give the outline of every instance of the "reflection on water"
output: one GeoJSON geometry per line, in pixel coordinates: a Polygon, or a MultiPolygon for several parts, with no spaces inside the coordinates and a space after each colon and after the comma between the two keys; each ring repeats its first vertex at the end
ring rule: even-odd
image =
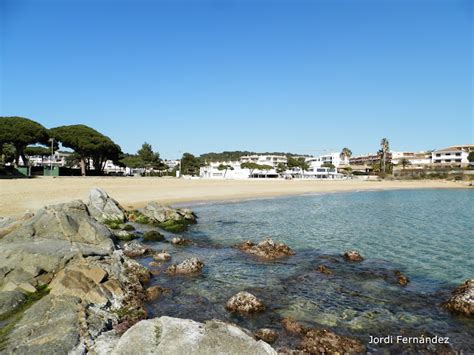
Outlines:
{"type": "MultiPolygon", "coordinates": [[[[470,255],[474,249],[472,213],[473,191],[424,190],[353,193],[306,196],[225,204],[202,205],[194,209],[199,217],[199,223],[184,235],[196,243],[190,247],[175,247],[166,243],[152,243],[153,248],[169,250],[175,263],[192,256],[199,257],[206,265],[202,276],[169,276],[163,273],[154,277],[152,282],[170,290],[149,306],[150,316],[168,315],[201,321],[214,318],[230,321],[252,330],[264,327],[280,329],[281,318],[289,316],[312,325],[330,328],[341,334],[355,336],[367,344],[370,335],[405,334],[415,335],[423,332],[450,337],[455,348],[467,351],[474,349],[474,324],[472,320],[452,315],[439,307],[440,303],[448,297],[452,287],[474,275],[473,261],[470,255]],[[286,243],[297,251],[297,255],[277,261],[263,261],[234,249],[232,245],[247,239],[258,240],[268,236],[286,243]],[[262,298],[269,308],[262,314],[244,317],[229,314],[224,307],[227,300],[236,293],[245,289],[262,298]],[[361,263],[346,263],[339,254],[346,249],[359,249],[367,259],[361,263]],[[412,281],[405,287],[399,285],[394,275],[394,270],[402,270],[412,281]],[[321,263],[333,270],[333,275],[325,275],[314,270],[321,263]]],[[[293,344],[284,336],[279,339],[276,347],[293,344]]],[[[145,265],[152,259],[141,260],[145,265]]]]}

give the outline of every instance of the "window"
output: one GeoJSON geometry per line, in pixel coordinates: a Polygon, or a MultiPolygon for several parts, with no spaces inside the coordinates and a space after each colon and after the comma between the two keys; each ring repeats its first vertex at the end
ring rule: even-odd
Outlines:
{"type": "Polygon", "coordinates": [[[440,154],[436,154],[436,157],[440,157],[442,155],[440,154]]]}
{"type": "Polygon", "coordinates": [[[451,155],[451,153],[447,153],[444,155],[449,156],[451,155]]]}
{"type": "Polygon", "coordinates": [[[461,159],[456,159],[455,161],[459,163],[461,163],[461,159]]]}
{"type": "Polygon", "coordinates": [[[457,153],[454,155],[458,156],[461,156],[461,153],[457,153]]]}
{"type": "Polygon", "coordinates": [[[450,159],[446,159],[445,161],[446,163],[450,163],[452,161],[450,159]]]}
{"type": "Polygon", "coordinates": [[[435,160],[435,163],[441,163],[441,160],[435,160]]]}

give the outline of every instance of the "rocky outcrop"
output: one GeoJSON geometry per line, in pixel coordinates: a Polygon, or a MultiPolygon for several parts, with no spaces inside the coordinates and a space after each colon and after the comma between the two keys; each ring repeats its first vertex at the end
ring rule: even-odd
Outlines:
{"type": "Polygon", "coordinates": [[[285,318],[282,322],[283,327],[287,332],[301,338],[297,349],[306,354],[356,354],[365,352],[365,347],[359,340],[352,338],[339,335],[331,331],[324,329],[306,327],[298,322],[290,318],[285,318]]]}
{"type": "Polygon", "coordinates": [[[244,313],[250,313],[261,312],[265,310],[265,304],[258,298],[254,295],[250,293],[245,291],[241,291],[235,295],[230,298],[226,304],[226,309],[231,312],[244,313]]]}
{"type": "Polygon", "coordinates": [[[363,261],[364,259],[360,253],[358,251],[354,250],[352,250],[344,252],[343,256],[346,261],[357,262],[363,261]]]}
{"type": "Polygon", "coordinates": [[[266,328],[261,328],[256,331],[254,335],[256,339],[265,341],[266,343],[273,344],[278,338],[279,337],[278,332],[272,329],[266,328]]]}
{"type": "Polygon", "coordinates": [[[203,270],[204,265],[201,261],[196,258],[191,258],[189,259],[185,259],[184,261],[177,265],[172,265],[168,267],[167,272],[167,273],[172,274],[194,274],[199,273],[203,270]]]}
{"type": "Polygon", "coordinates": [[[97,220],[101,222],[113,221],[116,222],[121,223],[126,220],[125,211],[118,202],[113,199],[103,190],[99,188],[93,188],[90,192],[88,201],[87,206],[89,210],[90,215],[97,220]]]}
{"type": "Polygon", "coordinates": [[[144,305],[146,294],[144,286],[149,281],[150,273],[139,264],[125,256],[122,251],[117,249],[114,238],[109,229],[90,215],[88,207],[79,200],[68,203],[46,207],[39,210],[31,217],[16,226],[0,240],[0,315],[8,326],[0,334],[0,343],[7,353],[31,353],[38,354],[86,352],[94,345],[94,339],[103,332],[113,327],[123,331],[146,316],[144,305]]]}
{"type": "Polygon", "coordinates": [[[275,259],[290,256],[296,254],[288,246],[282,243],[276,243],[271,239],[266,239],[256,244],[250,241],[246,241],[235,246],[238,249],[244,252],[258,256],[267,259],[275,259]]]}
{"type": "Polygon", "coordinates": [[[147,301],[151,301],[156,299],[160,297],[163,292],[165,292],[165,289],[160,286],[155,285],[148,288],[146,290],[147,301]]]}
{"type": "Polygon", "coordinates": [[[445,308],[455,313],[462,314],[468,316],[474,316],[474,278],[466,281],[460,285],[453,291],[452,295],[448,301],[443,304],[445,308]]]}
{"type": "Polygon", "coordinates": [[[118,341],[111,353],[116,355],[129,354],[131,349],[138,354],[170,354],[181,355],[194,354],[198,355],[219,354],[276,354],[276,352],[271,346],[264,342],[255,340],[240,328],[234,325],[215,320],[199,323],[191,320],[166,317],[161,317],[153,319],[141,321],[128,330],[118,341]]]}

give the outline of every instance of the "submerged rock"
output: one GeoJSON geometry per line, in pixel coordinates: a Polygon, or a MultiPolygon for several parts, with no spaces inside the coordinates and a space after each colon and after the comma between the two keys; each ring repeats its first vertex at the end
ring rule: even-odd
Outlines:
{"type": "Polygon", "coordinates": [[[124,222],[126,219],[125,214],[125,210],[121,207],[119,203],[113,199],[103,190],[99,188],[93,188],[90,192],[89,196],[89,200],[87,204],[88,209],[91,216],[100,222],[113,221],[120,223],[124,222]]]}
{"type": "Polygon", "coordinates": [[[170,354],[181,355],[194,354],[198,355],[219,354],[253,354],[257,355],[264,354],[276,354],[275,350],[265,342],[255,340],[240,328],[235,325],[216,320],[199,323],[192,320],[167,317],[163,317],[142,321],[131,328],[121,337],[112,353],[116,355],[123,354],[129,355],[131,349],[138,354],[170,354]]]}
{"type": "Polygon", "coordinates": [[[173,237],[171,241],[171,242],[173,245],[184,246],[192,244],[192,241],[188,239],[181,237],[173,237]]]}
{"type": "Polygon", "coordinates": [[[149,231],[148,231],[143,234],[143,240],[146,241],[164,241],[165,239],[165,238],[162,234],[157,231],[153,230],[149,231]]]}
{"type": "Polygon", "coordinates": [[[197,273],[201,272],[204,265],[201,261],[196,258],[192,258],[188,259],[185,259],[184,261],[177,265],[172,265],[167,269],[167,273],[174,274],[190,274],[197,273]]]}
{"type": "Polygon", "coordinates": [[[283,257],[290,256],[295,254],[290,247],[282,243],[276,243],[271,239],[266,239],[256,244],[250,241],[246,241],[242,243],[236,245],[235,247],[244,252],[251,254],[253,254],[266,259],[275,259],[283,257]]]}
{"type": "Polygon", "coordinates": [[[297,348],[304,353],[315,354],[352,354],[364,352],[365,348],[362,342],[356,339],[339,335],[331,331],[324,329],[306,327],[291,318],[285,318],[282,322],[284,329],[288,332],[297,336],[302,337],[297,348]]]}
{"type": "Polygon", "coordinates": [[[354,250],[352,250],[344,252],[344,256],[343,254],[345,260],[355,262],[363,261],[364,259],[360,253],[358,251],[354,250]]]}
{"type": "Polygon", "coordinates": [[[333,272],[326,266],[322,264],[320,265],[316,268],[316,272],[317,271],[321,273],[328,275],[331,275],[333,272]]]}
{"type": "Polygon", "coordinates": [[[279,337],[278,332],[272,329],[266,328],[261,328],[256,331],[254,335],[255,335],[256,339],[265,341],[266,343],[273,344],[278,338],[279,337]]]}
{"type": "Polygon", "coordinates": [[[469,279],[471,280],[466,280],[463,284],[459,285],[453,292],[451,297],[448,301],[443,304],[444,307],[453,312],[469,316],[474,316],[474,279],[469,279]]]}
{"type": "Polygon", "coordinates": [[[235,295],[230,298],[226,304],[226,309],[231,312],[244,313],[248,313],[261,312],[265,310],[265,304],[258,298],[254,295],[250,293],[245,291],[241,291],[235,295]]]}
{"type": "Polygon", "coordinates": [[[155,300],[161,296],[161,294],[166,290],[160,286],[152,286],[146,289],[147,302],[148,301],[150,301],[155,300]]]}
{"type": "Polygon", "coordinates": [[[396,270],[394,273],[395,276],[398,283],[399,284],[402,286],[408,285],[409,281],[408,277],[401,273],[400,271],[396,270]]]}
{"type": "Polygon", "coordinates": [[[167,261],[171,259],[171,255],[166,251],[162,250],[163,251],[158,252],[153,255],[153,259],[157,261],[167,261]]]}
{"type": "Polygon", "coordinates": [[[129,231],[124,230],[120,230],[118,231],[114,231],[113,233],[116,237],[118,239],[122,241],[129,241],[137,238],[137,237],[134,233],[130,233],[129,231]]]}

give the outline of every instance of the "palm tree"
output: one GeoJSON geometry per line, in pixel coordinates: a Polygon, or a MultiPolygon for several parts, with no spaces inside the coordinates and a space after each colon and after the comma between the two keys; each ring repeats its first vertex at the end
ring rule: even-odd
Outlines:
{"type": "Polygon", "coordinates": [[[346,157],[348,159],[352,156],[352,152],[349,148],[345,147],[346,148],[343,148],[340,154],[340,156],[341,160],[345,161],[346,157]]]}
{"type": "Polygon", "coordinates": [[[385,175],[386,169],[386,162],[387,154],[389,151],[389,142],[387,138],[383,138],[380,143],[381,148],[380,152],[382,156],[382,170],[385,175]]]}

